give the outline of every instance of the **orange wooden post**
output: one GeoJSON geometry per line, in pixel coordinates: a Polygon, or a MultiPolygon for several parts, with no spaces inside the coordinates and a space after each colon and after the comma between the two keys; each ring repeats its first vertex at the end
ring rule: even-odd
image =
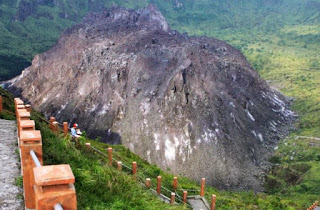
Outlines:
{"type": "Polygon", "coordinates": [[[123,162],[119,161],[117,163],[117,169],[120,171],[122,171],[122,163],[123,162]]]}
{"type": "Polygon", "coordinates": [[[32,158],[29,151],[33,150],[37,156],[41,164],[42,164],[42,144],[40,131],[36,130],[37,131],[21,131],[20,137],[21,141],[21,158],[23,174],[23,184],[25,200],[25,204],[27,208],[32,209],[36,208],[35,201],[35,196],[33,187],[34,183],[34,178],[33,169],[35,166],[32,158]]]}
{"type": "Polygon", "coordinates": [[[19,110],[25,109],[27,111],[25,108],[25,105],[17,105],[16,108],[17,112],[19,110]]]}
{"type": "Polygon", "coordinates": [[[173,190],[176,191],[178,182],[178,178],[176,177],[174,177],[173,182],[173,190]]]}
{"type": "Polygon", "coordinates": [[[205,178],[202,178],[201,183],[200,196],[203,197],[204,196],[205,186],[205,178]]]}
{"type": "Polygon", "coordinates": [[[50,120],[48,121],[53,122],[55,121],[55,117],[50,117],[50,120]]]}
{"type": "Polygon", "coordinates": [[[146,186],[148,189],[151,188],[151,179],[150,178],[146,178],[146,186]]]}
{"type": "Polygon", "coordinates": [[[53,121],[55,122],[52,122],[52,127],[53,131],[57,134],[59,130],[59,125],[57,121],[53,121]]]}
{"type": "Polygon", "coordinates": [[[75,178],[69,165],[54,165],[52,166],[46,166],[38,167],[33,169],[35,182],[35,188],[34,186],[35,196],[35,200],[36,206],[34,207],[38,210],[44,209],[53,209],[56,204],[60,204],[64,209],[73,210],[77,210],[77,202],[75,188],[73,184],[75,182],[75,178]]]}
{"type": "Polygon", "coordinates": [[[188,192],[187,191],[183,191],[183,203],[186,204],[187,202],[187,196],[188,192]]]}
{"type": "Polygon", "coordinates": [[[21,108],[20,109],[21,105],[18,105],[16,108],[16,112],[17,124],[19,127],[19,114],[23,112],[28,112],[25,108],[21,108]]]}
{"type": "Polygon", "coordinates": [[[3,110],[3,103],[2,96],[0,96],[0,114],[3,110]]]}
{"type": "Polygon", "coordinates": [[[31,105],[27,104],[29,105],[25,105],[25,109],[29,112],[31,112],[31,105]]]}
{"type": "Polygon", "coordinates": [[[55,117],[50,117],[50,121],[49,119],[50,123],[50,128],[53,132],[54,131],[54,127],[53,123],[55,122],[55,117]]]}
{"type": "Polygon", "coordinates": [[[63,122],[63,128],[64,136],[67,136],[68,132],[69,132],[68,127],[68,123],[67,122],[63,122]]]}
{"type": "MultiPolygon", "coordinates": [[[[20,132],[21,122],[27,120],[27,121],[30,120],[30,113],[23,110],[18,110],[17,113],[17,120],[18,134],[19,140],[20,138],[20,132]]],[[[19,142],[19,146],[20,144],[22,142],[19,142]]]]}
{"type": "Polygon", "coordinates": [[[19,98],[14,98],[14,102],[15,106],[18,105],[23,105],[24,104],[22,100],[19,98]]]}
{"type": "Polygon", "coordinates": [[[23,120],[21,121],[20,122],[20,127],[21,131],[35,130],[35,121],[33,120],[23,120]]]}
{"type": "Polygon", "coordinates": [[[158,176],[157,179],[157,194],[159,194],[160,196],[161,192],[161,176],[158,176]]]}
{"type": "Polygon", "coordinates": [[[216,200],[216,195],[212,195],[211,198],[211,210],[215,210],[216,200]]]}
{"type": "Polygon", "coordinates": [[[85,143],[85,145],[88,151],[91,151],[92,150],[91,145],[91,143],[85,143]]]}
{"type": "MultiPolygon", "coordinates": [[[[34,120],[22,120],[19,122],[18,131],[18,136],[20,139],[20,135],[21,131],[30,131],[35,130],[35,124],[34,120]]],[[[20,149],[20,142],[18,142],[18,145],[20,149]]]]}
{"type": "Polygon", "coordinates": [[[132,164],[132,170],[133,178],[135,181],[136,177],[137,169],[137,164],[138,163],[134,162],[132,164]]]}
{"type": "Polygon", "coordinates": [[[20,98],[16,98],[14,99],[15,111],[17,111],[17,106],[20,105],[24,105],[24,103],[20,98]]]}
{"type": "Polygon", "coordinates": [[[173,191],[171,194],[171,202],[169,203],[174,204],[175,202],[175,193],[173,191]]]}
{"type": "Polygon", "coordinates": [[[20,105],[24,105],[24,103],[20,98],[16,98],[14,99],[15,109],[15,113],[17,116],[18,106],[20,105]]]}
{"type": "Polygon", "coordinates": [[[110,146],[108,149],[109,165],[112,166],[112,149],[110,146]]]}

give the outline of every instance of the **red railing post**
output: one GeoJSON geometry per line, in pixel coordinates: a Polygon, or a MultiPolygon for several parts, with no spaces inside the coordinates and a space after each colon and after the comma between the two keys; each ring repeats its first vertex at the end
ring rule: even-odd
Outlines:
{"type": "Polygon", "coordinates": [[[30,152],[32,150],[35,152],[41,164],[42,164],[42,143],[40,131],[35,130],[37,131],[21,131],[20,135],[21,145],[21,158],[23,174],[23,184],[25,199],[25,204],[27,208],[32,209],[36,208],[35,201],[35,196],[33,187],[34,183],[34,178],[33,169],[35,166],[31,157],[30,152]]]}
{"type": "Polygon", "coordinates": [[[173,182],[173,191],[176,191],[178,182],[178,178],[176,177],[174,177],[173,182]]]}
{"type": "Polygon", "coordinates": [[[35,182],[35,188],[34,186],[36,208],[37,210],[48,209],[53,209],[54,205],[59,203],[64,209],[71,210],[77,210],[77,202],[75,189],[73,183],[75,182],[75,178],[69,165],[54,165],[52,166],[47,166],[37,167],[33,169],[35,182]]]}
{"type": "Polygon", "coordinates": [[[27,104],[26,106],[25,104],[25,109],[29,112],[31,112],[31,105],[27,104]]]}
{"type": "Polygon", "coordinates": [[[68,132],[69,132],[68,127],[68,123],[67,122],[63,122],[63,128],[64,136],[67,136],[68,132]]]}
{"type": "Polygon", "coordinates": [[[161,176],[158,176],[157,179],[157,194],[159,194],[160,196],[161,192],[161,176]]]}
{"type": "Polygon", "coordinates": [[[186,204],[187,202],[187,196],[188,192],[187,191],[183,191],[183,203],[186,204]]]}
{"type": "Polygon", "coordinates": [[[211,210],[215,210],[216,200],[216,195],[212,195],[211,198],[211,210]]]}
{"type": "MultiPolygon", "coordinates": [[[[17,119],[18,129],[18,133],[20,141],[20,147],[21,167],[23,178],[24,197],[26,209],[35,209],[39,210],[46,209],[52,209],[56,204],[60,204],[64,209],[75,210],[77,209],[77,203],[75,189],[73,184],[75,179],[73,174],[69,165],[47,166],[42,166],[42,140],[40,131],[35,130],[35,124],[33,120],[30,120],[30,112],[24,109],[23,102],[19,99],[15,97],[15,108],[17,119]]],[[[55,120],[50,119],[50,126],[57,125],[55,120]]]]}
{"type": "Polygon", "coordinates": [[[201,183],[200,196],[203,197],[204,196],[205,186],[205,178],[202,178],[201,183]]]}
{"type": "Polygon", "coordinates": [[[149,190],[151,187],[151,179],[150,178],[146,178],[146,186],[149,190]]]}
{"type": "Polygon", "coordinates": [[[20,146],[21,144],[20,134],[21,132],[21,123],[24,121],[30,121],[30,113],[25,110],[17,110],[16,114],[17,118],[16,116],[17,120],[17,126],[18,136],[20,140],[18,143],[20,146]]]}
{"type": "Polygon", "coordinates": [[[112,166],[112,149],[110,146],[108,149],[109,165],[112,166]]]}
{"type": "Polygon", "coordinates": [[[136,180],[137,167],[137,163],[135,162],[133,162],[132,165],[132,169],[133,179],[136,180]]]}
{"type": "Polygon", "coordinates": [[[123,162],[119,161],[117,163],[117,169],[120,171],[122,171],[122,163],[123,162]]]}
{"type": "Polygon", "coordinates": [[[170,203],[173,204],[175,203],[175,193],[173,191],[171,194],[171,199],[170,203]]]}
{"type": "Polygon", "coordinates": [[[50,128],[53,132],[55,129],[54,127],[55,117],[50,117],[50,121],[49,119],[50,123],[50,128]]]}
{"type": "Polygon", "coordinates": [[[85,145],[88,151],[91,151],[92,150],[91,143],[85,143],[85,145]]]}

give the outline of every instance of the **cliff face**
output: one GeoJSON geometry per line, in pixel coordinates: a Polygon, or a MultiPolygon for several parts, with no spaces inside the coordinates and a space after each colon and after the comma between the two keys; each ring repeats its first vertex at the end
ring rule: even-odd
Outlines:
{"type": "Polygon", "coordinates": [[[66,31],[57,44],[49,51],[34,58],[32,66],[23,71],[22,75],[14,79],[10,87],[32,103],[33,107],[61,121],[77,122],[91,137],[102,136],[105,141],[123,144],[150,162],[172,171],[198,180],[203,177],[207,177],[207,182],[221,188],[234,189],[248,189],[261,190],[261,175],[268,166],[266,161],[280,137],[286,134],[293,114],[287,107],[288,103],[283,96],[270,88],[250,66],[241,52],[222,41],[205,37],[190,37],[171,30],[161,13],[152,5],[147,8],[135,11],[116,8],[86,17],[82,23],[66,31]]]}

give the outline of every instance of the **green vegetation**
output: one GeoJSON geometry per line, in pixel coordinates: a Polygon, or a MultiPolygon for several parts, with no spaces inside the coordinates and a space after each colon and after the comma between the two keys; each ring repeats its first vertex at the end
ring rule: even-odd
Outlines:
{"type": "MultiPolygon", "coordinates": [[[[36,129],[41,130],[43,141],[43,156],[45,165],[54,164],[62,164],[66,163],[70,164],[76,179],[76,187],[78,202],[78,209],[183,209],[182,205],[170,206],[161,202],[148,190],[143,187],[139,182],[144,183],[145,178],[151,178],[152,184],[152,188],[155,189],[157,176],[161,175],[163,180],[161,184],[172,191],[172,182],[174,175],[159,169],[156,165],[151,165],[128,149],[121,145],[112,145],[114,158],[130,168],[132,161],[136,161],[138,165],[138,171],[137,182],[133,181],[129,170],[124,165],[122,172],[117,171],[114,163],[113,167],[108,166],[108,162],[107,157],[86,150],[83,143],[87,142],[107,155],[107,148],[111,146],[100,142],[99,139],[91,140],[81,136],[80,143],[80,148],[76,148],[74,144],[70,142],[70,136],[56,135],[50,130],[47,123],[42,121],[37,115],[32,114],[32,119],[36,120],[36,129]]],[[[270,175],[266,179],[266,188],[269,193],[239,192],[231,192],[218,190],[212,187],[207,186],[205,197],[209,201],[212,194],[217,194],[217,209],[305,209],[318,198],[320,175],[319,177],[320,142],[318,142],[316,147],[309,145],[313,140],[303,141],[290,137],[280,144],[275,156],[271,160],[276,166],[270,171],[270,175]],[[294,151],[296,160],[290,160],[294,151]]],[[[184,177],[178,176],[178,194],[182,196],[182,189],[189,189],[188,195],[198,194],[199,184],[184,177]]],[[[0,89],[1,94],[6,102],[4,108],[9,109],[12,105],[12,96],[5,91],[0,89]]],[[[21,185],[21,177],[16,180],[17,185],[21,185]]],[[[162,190],[164,194],[168,195],[168,191],[162,190]]]]}
{"type": "MultiPolygon", "coordinates": [[[[144,6],[149,2],[155,3],[166,17],[172,28],[194,35],[214,36],[231,44],[243,52],[251,64],[270,85],[278,89],[287,96],[293,98],[292,108],[299,116],[296,126],[288,138],[282,140],[270,161],[275,164],[266,178],[266,193],[255,194],[251,192],[230,192],[218,191],[213,188],[207,188],[208,195],[214,193],[218,195],[217,206],[224,209],[304,209],[319,198],[320,186],[320,141],[314,139],[296,138],[299,136],[320,137],[320,69],[320,56],[318,50],[320,46],[320,0],[283,0],[279,1],[249,0],[241,1],[201,0],[197,1],[177,0],[166,1],[152,0],[124,1],[120,0],[108,1],[92,1],[89,5],[87,0],[72,0],[68,1],[60,0],[58,5],[54,5],[52,1],[39,1],[33,4],[26,0],[1,0],[0,7],[0,79],[7,79],[18,74],[24,67],[29,66],[32,56],[42,52],[53,46],[60,34],[64,29],[79,21],[89,11],[97,11],[104,7],[109,7],[115,3],[132,8],[144,6]],[[29,8],[32,13],[24,12],[22,8],[29,8]]],[[[39,124],[44,131],[45,150],[48,155],[45,159],[52,163],[66,162],[71,164],[77,179],[87,184],[77,183],[76,187],[81,199],[79,204],[82,209],[88,206],[93,207],[121,209],[123,204],[129,204],[139,209],[138,204],[144,206],[146,202],[151,202],[150,206],[156,206],[158,202],[152,199],[149,194],[140,196],[143,190],[133,183],[128,184],[130,189],[137,189],[128,198],[121,197],[121,193],[125,192],[127,188],[118,182],[110,187],[107,183],[115,177],[120,180],[131,180],[124,175],[119,178],[115,170],[99,165],[98,156],[76,150],[63,139],[53,136],[43,125],[39,124]],[[96,202],[86,201],[86,195],[96,202]],[[57,153],[58,149],[62,150],[65,154],[57,153]],[[101,180],[98,174],[103,173],[101,180]]],[[[160,173],[169,184],[173,176],[162,171],[155,166],[151,166],[121,146],[116,146],[115,151],[129,162],[136,160],[140,170],[147,170],[147,175],[154,177],[160,173]]],[[[179,182],[182,188],[197,189],[198,185],[184,178],[179,178],[179,182]]],[[[106,146],[98,142],[91,143],[104,151],[106,146]]],[[[5,101],[5,106],[12,110],[12,105],[5,101]]],[[[0,114],[4,118],[11,118],[6,114],[0,114]]],[[[6,94],[1,90],[1,95],[6,94]]]]}

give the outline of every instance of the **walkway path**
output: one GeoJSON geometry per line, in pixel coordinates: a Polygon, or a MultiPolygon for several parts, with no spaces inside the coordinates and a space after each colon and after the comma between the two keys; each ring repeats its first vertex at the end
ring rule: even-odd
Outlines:
{"type": "Polygon", "coordinates": [[[204,197],[196,196],[189,196],[187,200],[194,210],[208,210],[210,209],[209,205],[204,197]]]}
{"type": "Polygon", "coordinates": [[[22,200],[17,197],[22,194],[22,188],[15,186],[15,179],[20,176],[20,172],[19,161],[16,154],[17,145],[16,144],[17,142],[16,125],[14,121],[9,121],[0,119],[0,210],[19,210],[24,209],[22,200]]]}

